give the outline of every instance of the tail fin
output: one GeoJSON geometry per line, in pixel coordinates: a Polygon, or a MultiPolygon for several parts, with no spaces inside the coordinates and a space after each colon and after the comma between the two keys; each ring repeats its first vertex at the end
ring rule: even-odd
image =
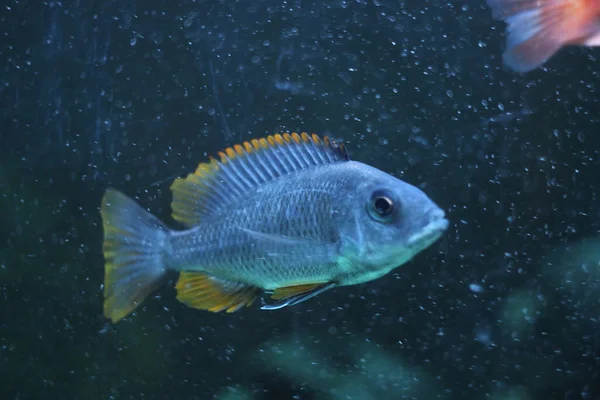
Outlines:
{"type": "Polygon", "coordinates": [[[104,240],[105,273],[104,290],[104,315],[114,323],[125,317],[138,307],[147,296],[162,284],[166,273],[166,267],[164,259],[169,232],[167,227],[155,217],[146,211],[131,199],[116,190],[109,189],[102,200],[101,215],[103,220],[104,240]]]}
{"type": "Polygon", "coordinates": [[[486,0],[488,5],[492,8],[493,16],[498,19],[504,19],[508,24],[506,49],[503,55],[504,63],[517,72],[525,73],[538,67],[546,61],[564,45],[585,35],[590,28],[590,11],[583,0],[486,0]]]}

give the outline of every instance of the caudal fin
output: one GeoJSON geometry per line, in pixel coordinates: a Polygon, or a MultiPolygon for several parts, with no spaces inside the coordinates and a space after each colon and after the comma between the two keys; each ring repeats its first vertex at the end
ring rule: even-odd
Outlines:
{"type": "Polygon", "coordinates": [[[589,17],[590,13],[583,0],[486,0],[493,12],[494,18],[505,20],[508,25],[506,47],[503,58],[506,65],[518,72],[525,73],[538,67],[546,61],[564,45],[586,34],[586,30],[589,29],[589,17]]]}
{"type": "Polygon", "coordinates": [[[125,195],[113,189],[109,189],[102,200],[101,215],[103,220],[104,238],[105,277],[104,286],[104,315],[114,323],[127,316],[142,303],[145,298],[162,284],[166,273],[166,266],[164,260],[166,244],[169,236],[168,228],[164,224],[125,195]]]}

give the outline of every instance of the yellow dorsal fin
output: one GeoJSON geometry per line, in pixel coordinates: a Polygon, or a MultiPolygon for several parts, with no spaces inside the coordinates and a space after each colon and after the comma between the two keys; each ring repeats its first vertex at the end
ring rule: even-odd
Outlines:
{"type": "Polygon", "coordinates": [[[234,312],[245,306],[250,306],[261,292],[261,289],[247,284],[219,279],[202,273],[192,272],[181,272],[176,286],[177,294],[177,300],[193,308],[207,310],[213,312],[218,312],[225,311],[228,313],[234,312]]]}
{"type": "Polygon", "coordinates": [[[345,147],[337,142],[326,137],[322,139],[315,135],[291,133],[271,135],[265,138],[256,139],[232,146],[218,153],[218,159],[211,157],[209,163],[200,163],[194,174],[190,174],[185,178],[177,178],[172,185],[173,199],[172,204],[173,218],[189,227],[197,225],[201,218],[242,197],[254,188],[281,176],[312,167],[349,160],[345,147]]]}

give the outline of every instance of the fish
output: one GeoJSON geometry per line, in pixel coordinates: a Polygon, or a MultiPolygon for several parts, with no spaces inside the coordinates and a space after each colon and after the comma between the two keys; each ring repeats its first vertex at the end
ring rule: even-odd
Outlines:
{"type": "Polygon", "coordinates": [[[194,172],[174,180],[171,186],[172,217],[181,227],[171,228],[132,199],[115,188],[109,187],[103,196],[100,208],[103,230],[104,282],[103,315],[114,324],[129,315],[151,294],[165,284],[171,271],[178,273],[176,287],[178,301],[191,308],[218,313],[231,313],[250,306],[265,293],[270,295],[271,301],[263,301],[262,310],[274,310],[300,303],[333,288],[358,284],[376,279],[405,263],[432,244],[447,230],[449,223],[444,211],[418,188],[371,166],[351,160],[344,144],[315,134],[292,132],[254,139],[227,148],[199,164],[194,172]]]}
{"type": "Polygon", "coordinates": [[[503,60],[506,66],[519,73],[527,73],[539,67],[565,46],[578,46],[593,47],[600,46],[600,0],[485,0],[492,11],[492,16],[496,19],[505,21],[508,25],[506,29],[507,37],[503,60]]]}

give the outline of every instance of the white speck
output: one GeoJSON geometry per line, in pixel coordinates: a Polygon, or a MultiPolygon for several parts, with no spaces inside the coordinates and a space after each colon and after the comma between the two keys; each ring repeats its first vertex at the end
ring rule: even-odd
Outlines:
{"type": "Polygon", "coordinates": [[[469,283],[469,288],[472,292],[476,293],[480,293],[484,292],[484,290],[483,286],[480,285],[475,283],[471,283],[470,285],[469,283]]]}
{"type": "Polygon", "coordinates": [[[488,346],[493,344],[493,342],[491,338],[491,333],[489,328],[482,328],[484,329],[479,329],[476,331],[475,338],[478,341],[488,346]]]}

